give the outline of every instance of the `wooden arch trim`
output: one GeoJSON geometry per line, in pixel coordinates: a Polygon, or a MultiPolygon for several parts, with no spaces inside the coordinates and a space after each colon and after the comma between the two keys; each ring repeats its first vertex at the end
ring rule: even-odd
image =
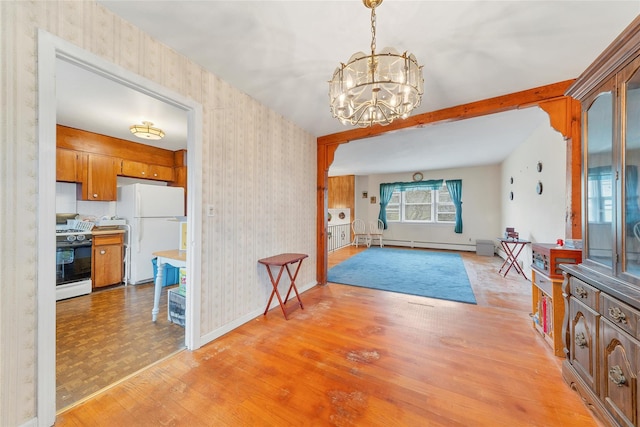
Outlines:
{"type": "Polygon", "coordinates": [[[323,136],[317,138],[317,278],[318,284],[327,284],[327,230],[328,172],[338,146],[351,141],[372,137],[396,130],[422,127],[439,123],[455,121],[517,109],[538,106],[550,116],[551,125],[562,134],[567,142],[567,181],[568,189],[566,238],[580,238],[581,233],[580,200],[580,106],[578,102],[564,95],[574,81],[573,79],[514,93],[416,115],[404,120],[397,121],[387,126],[376,126],[365,128],[359,128],[323,136]],[[576,148],[579,155],[575,156],[576,148]]]}

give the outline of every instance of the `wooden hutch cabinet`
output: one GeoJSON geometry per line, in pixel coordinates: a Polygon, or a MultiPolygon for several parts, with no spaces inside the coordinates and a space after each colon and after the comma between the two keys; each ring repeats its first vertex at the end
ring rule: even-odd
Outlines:
{"type": "Polygon", "coordinates": [[[562,264],[565,277],[563,288],[566,315],[563,324],[566,359],[563,364],[563,377],[602,421],[611,426],[640,426],[640,400],[638,377],[640,370],[640,73],[640,16],[632,23],[577,80],[567,93],[582,103],[583,183],[583,262],[578,265],[562,264]]]}

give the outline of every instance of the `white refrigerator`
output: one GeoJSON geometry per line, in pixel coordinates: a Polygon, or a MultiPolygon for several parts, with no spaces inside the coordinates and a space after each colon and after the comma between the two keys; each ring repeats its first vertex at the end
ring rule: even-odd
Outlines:
{"type": "Polygon", "coordinates": [[[127,272],[126,283],[137,284],[153,280],[153,274],[152,253],[157,251],[178,249],[180,240],[180,225],[179,221],[184,215],[184,189],[180,187],[173,187],[143,184],[136,183],[119,187],[116,205],[116,213],[118,217],[126,219],[129,226],[127,239],[126,258],[127,272]]]}

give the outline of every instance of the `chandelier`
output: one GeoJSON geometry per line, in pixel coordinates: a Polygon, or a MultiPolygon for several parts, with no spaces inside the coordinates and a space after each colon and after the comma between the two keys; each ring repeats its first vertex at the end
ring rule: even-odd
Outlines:
{"type": "Polygon", "coordinates": [[[130,128],[131,133],[137,137],[144,139],[154,140],[158,140],[164,138],[165,134],[162,130],[158,128],[152,127],[153,123],[147,121],[143,121],[142,124],[132,125],[130,128]]]}
{"type": "Polygon", "coordinates": [[[329,95],[332,114],[344,124],[349,124],[361,127],[368,127],[374,124],[387,125],[397,118],[407,118],[413,109],[420,104],[423,91],[422,67],[418,63],[414,55],[405,53],[399,54],[394,48],[384,48],[381,53],[376,53],[376,19],[375,8],[381,4],[383,0],[362,0],[365,6],[371,9],[371,54],[367,55],[363,52],[354,53],[346,64],[342,63],[336,69],[330,82],[329,95]]]}

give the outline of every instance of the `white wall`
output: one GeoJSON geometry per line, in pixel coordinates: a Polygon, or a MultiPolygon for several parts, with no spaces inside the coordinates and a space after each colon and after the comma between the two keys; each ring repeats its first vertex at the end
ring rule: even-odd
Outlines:
{"type": "MultiPolygon", "coordinates": [[[[562,135],[546,124],[541,124],[525,142],[501,164],[501,201],[502,207],[500,231],[502,236],[506,227],[514,227],[521,238],[539,243],[554,243],[559,239],[565,239],[566,190],[566,144],[562,135]],[[542,183],[543,192],[539,196],[535,190],[538,182],[542,183]],[[542,171],[537,173],[536,164],[542,162],[542,171]],[[515,194],[513,200],[508,199],[511,191],[515,194]],[[509,182],[513,176],[513,185],[509,182]]],[[[530,277],[531,251],[530,245],[527,245],[519,258],[528,277],[530,277]]]]}
{"type": "MultiPolygon", "coordinates": [[[[566,144],[562,136],[550,126],[546,112],[538,111],[546,119],[501,165],[434,171],[414,171],[406,173],[363,176],[357,176],[355,182],[355,209],[354,218],[360,218],[368,222],[376,221],[379,213],[379,183],[398,182],[411,182],[414,172],[423,172],[424,180],[435,179],[463,179],[463,234],[453,233],[454,225],[389,223],[389,228],[384,233],[384,240],[392,245],[475,251],[475,240],[492,240],[499,256],[506,257],[496,239],[503,236],[506,227],[514,227],[520,234],[521,238],[540,243],[555,243],[558,238],[564,239],[565,226],[566,176],[566,144]],[[535,190],[539,180],[542,184],[543,192],[539,196],[535,190]],[[542,162],[542,172],[537,172],[537,162],[542,162]],[[376,196],[376,204],[370,204],[370,196],[376,196]],[[364,190],[369,194],[367,199],[361,198],[364,190]],[[509,192],[514,192],[514,199],[510,201],[509,192]],[[509,182],[513,176],[513,185],[509,182]]],[[[529,244],[518,258],[526,273],[530,277],[531,249],[529,244]]]]}
{"type": "MultiPolygon", "coordinates": [[[[463,223],[463,234],[454,233],[454,224],[417,224],[389,222],[388,229],[384,231],[384,240],[390,244],[401,246],[410,246],[475,251],[475,243],[477,239],[494,239],[500,235],[501,214],[500,199],[500,168],[496,165],[490,166],[432,171],[422,171],[425,180],[436,179],[462,179],[463,223]]],[[[411,182],[413,174],[417,171],[406,173],[374,175],[356,177],[356,216],[368,222],[377,220],[379,213],[379,189],[381,183],[398,182],[411,182]],[[362,191],[368,191],[369,199],[365,200],[361,198],[362,191]],[[376,204],[369,203],[372,196],[376,197],[376,204]]]]}
{"type": "MultiPolygon", "coordinates": [[[[116,215],[116,202],[112,201],[85,201],[77,199],[77,187],[81,184],[62,182],[56,182],[56,213],[77,213],[83,218],[94,217],[99,219],[105,216],[112,217],[116,215]]],[[[167,186],[166,182],[125,177],[117,177],[117,186],[127,185],[137,183],[142,183],[148,185],[152,185],[167,186]]]]}
{"type": "MultiPolygon", "coordinates": [[[[38,141],[38,64],[37,39],[38,29],[43,29],[100,57],[195,101],[203,106],[202,152],[195,154],[202,159],[202,203],[217,207],[216,215],[202,219],[201,333],[203,342],[212,339],[238,324],[249,320],[263,311],[271,288],[267,272],[256,260],[282,252],[308,253],[309,258],[301,268],[298,281],[302,289],[316,283],[316,139],[280,116],[92,1],[1,1],[0,6],[0,26],[2,30],[0,108],[3,113],[0,127],[0,270],[4,274],[0,293],[0,424],[10,426],[34,423],[37,391],[38,241],[37,234],[39,165],[52,159],[38,159],[40,144],[54,145],[56,141],[38,141]]],[[[48,213],[54,221],[54,210],[48,213]]]]}

